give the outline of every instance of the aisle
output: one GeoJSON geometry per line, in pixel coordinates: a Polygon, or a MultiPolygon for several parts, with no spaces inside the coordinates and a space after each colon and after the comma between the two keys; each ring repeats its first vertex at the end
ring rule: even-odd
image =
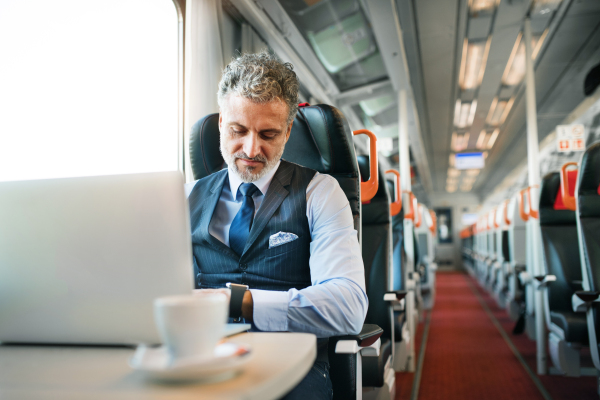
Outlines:
{"type": "Polygon", "coordinates": [[[463,273],[453,272],[440,272],[437,276],[436,304],[432,312],[430,325],[418,394],[418,399],[427,400],[442,399],[446,400],[461,399],[544,399],[540,391],[501,335],[499,331],[485,311],[469,283],[469,277],[463,273]]]}

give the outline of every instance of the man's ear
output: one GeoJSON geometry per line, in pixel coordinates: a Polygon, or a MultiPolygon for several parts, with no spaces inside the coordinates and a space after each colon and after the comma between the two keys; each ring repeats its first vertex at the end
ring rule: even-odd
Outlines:
{"type": "Polygon", "coordinates": [[[223,132],[222,125],[222,114],[223,113],[219,112],[219,122],[218,124],[220,133],[221,132],[223,132]]]}

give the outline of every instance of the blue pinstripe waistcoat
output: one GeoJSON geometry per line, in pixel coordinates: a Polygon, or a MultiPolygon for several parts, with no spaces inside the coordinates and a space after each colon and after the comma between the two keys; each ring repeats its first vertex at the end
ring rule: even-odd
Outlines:
{"type": "Polygon", "coordinates": [[[227,282],[246,284],[255,289],[286,291],[292,288],[302,289],[311,285],[309,262],[311,237],[306,212],[306,190],[316,171],[282,160],[275,174],[263,201],[255,215],[251,230],[243,253],[240,257],[228,247],[209,233],[209,226],[228,174],[227,168],[212,174],[198,181],[189,196],[189,200],[196,288],[213,288],[224,287],[227,282]],[[299,237],[294,241],[269,249],[269,237],[279,232],[291,232],[299,237]]]}

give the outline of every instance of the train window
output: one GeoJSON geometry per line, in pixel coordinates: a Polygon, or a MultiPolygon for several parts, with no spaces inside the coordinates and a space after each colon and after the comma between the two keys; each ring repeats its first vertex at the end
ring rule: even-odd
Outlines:
{"type": "Polygon", "coordinates": [[[178,96],[178,16],[172,0],[110,0],[82,2],[78,0],[8,0],[0,2],[0,181],[174,170],[179,167],[178,96]]]}

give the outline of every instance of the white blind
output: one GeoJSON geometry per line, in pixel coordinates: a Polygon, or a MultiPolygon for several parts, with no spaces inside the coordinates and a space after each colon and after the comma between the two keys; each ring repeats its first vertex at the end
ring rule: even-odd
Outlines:
{"type": "Polygon", "coordinates": [[[112,0],[92,1],[70,0],[1,0],[0,5],[0,181],[174,170],[178,169],[178,19],[172,0],[112,0]]]}

